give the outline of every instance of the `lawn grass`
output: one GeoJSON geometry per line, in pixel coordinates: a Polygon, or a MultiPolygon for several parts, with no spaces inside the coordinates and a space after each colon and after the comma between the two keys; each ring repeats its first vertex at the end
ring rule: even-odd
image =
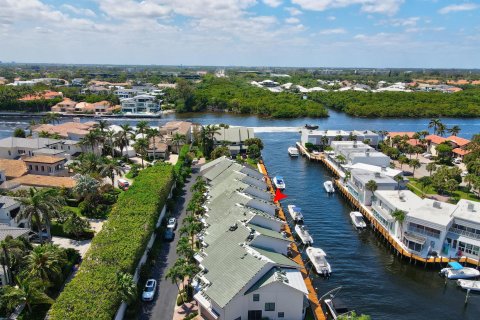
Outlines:
{"type": "MultiPolygon", "coordinates": [[[[438,195],[438,192],[431,186],[426,186],[423,191],[420,184],[416,178],[410,178],[409,180],[408,188],[418,196],[424,196],[427,194],[438,195]]],[[[449,195],[454,203],[458,202],[458,200],[463,199],[474,201],[480,201],[479,197],[467,189],[467,187],[460,186],[456,191],[449,195]]]]}

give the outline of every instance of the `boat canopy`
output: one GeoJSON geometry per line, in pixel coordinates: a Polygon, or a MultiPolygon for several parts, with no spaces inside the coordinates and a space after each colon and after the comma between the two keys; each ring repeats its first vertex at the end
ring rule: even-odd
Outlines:
{"type": "Polygon", "coordinates": [[[459,270],[464,268],[463,267],[460,263],[456,262],[450,262],[448,263],[450,267],[451,267],[455,270],[459,270]]]}
{"type": "Polygon", "coordinates": [[[293,211],[297,213],[301,212],[301,208],[300,207],[294,206],[292,209],[293,211]]]}
{"type": "Polygon", "coordinates": [[[283,177],[281,176],[276,176],[275,179],[276,177],[277,181],[279,180],[283,180],[283,177]]]}

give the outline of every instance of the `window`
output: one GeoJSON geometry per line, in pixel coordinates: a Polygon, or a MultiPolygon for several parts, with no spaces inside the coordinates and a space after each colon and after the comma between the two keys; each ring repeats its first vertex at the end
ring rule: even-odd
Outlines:
{"type": "Polygon", "coordinates": [[[253,294],[253,301],[259,301],[260,299],[259,294],[253,294]]]}
{"type": "Polygon", "coordinates": [[[278,318],[284,318],[284,312],[278,312],[278,318]]]}
{"type": "Polygon", "coordinates": [[[275,303],[265,303],[265,311],[275,311],[275,303]]]}
{"type": "Polygon", "coordinates": [[[241,317],[237,317],[239,318],[235,318],[234,320],[241,320],[241,317]]]}
{"type": "Polygon", "coordinates": [[[33,169],[32,165],[29,165],[29,170],[33,170],[33,169]]]}
{"type": "Polygon", "coordinates": [[[11,155],[11,151],[9,149],[8,154],[10,157],[11,155]]]}

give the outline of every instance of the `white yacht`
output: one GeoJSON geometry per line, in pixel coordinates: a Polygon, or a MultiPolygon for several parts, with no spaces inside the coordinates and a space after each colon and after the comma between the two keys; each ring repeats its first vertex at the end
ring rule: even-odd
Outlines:
{"type": "Polygon", "coordinates": [[[313,243],[313,239],[306,228],[302,225],[297,224],[294,229],[297,235],[300,239],[303,244],[306,245],[312,245],[313,243]]]}
{"type": "Polygon", "coordinates": [[[461,280],[457,280],[457,285],[461,287],[462,289],[474,291],[479,291],[480,293],[480,281],[459,279],[461,280]]]}
{"type": "Polygon", "coordinates": [[[297,148],[294,146],[290,146],[288,149],[288,154],[292,157],[297,157],[299,156],[299,152],[297,148]]]}
{"type": "Polygon", "coordinates": [[[357,211],[351,211],[350,214],[351,220],[353,224],[356,228],[361,229],[366,228],[366,224],[361,213],[357,211]]]}
{"type": "Polygon", "coordinates": [[[334,186],[332,181],[325,181],[324,183],[324,187],[328,194],[329,193],[334,193],[335,191],[334,186]]]}
{"type": "Polygon", "coordinates": [[[273,178],[273,182],[276,188],[277,189],[284,190],[286,187],[285,183],[283,179],[284,178],[280,176],[276,176],[273,178]]]}
{"type": "Polygon", "coordinates": [[[440,274],[444,276],[448,279],[468,279],[475,278],[480,276],[480,271],[474,268],[464,267],[459,263],[457,262],[449,262],[448,264],[450,267],[445,268],[441,269],[440,274]]]}
{"type": "Polygon", "coordinates": [[[326,258],[326,254],[321,248],[309,247],[306,250],[307,255],[309,259],[315,268],[316,272],[320,275],[324,276],[325,277],[329,277],[332,272],[331,266],[330,265],[326,258]]]}
{"type": "Polygon", "coordinates": [[[303,223],[303,216],[301,212],[301,208],[294,205],[288,205],[288,211],[295,223],[303,223]]]}

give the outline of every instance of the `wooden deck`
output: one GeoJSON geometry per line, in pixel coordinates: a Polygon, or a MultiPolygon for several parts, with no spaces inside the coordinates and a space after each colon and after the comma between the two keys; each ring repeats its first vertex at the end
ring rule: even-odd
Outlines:
{"type": "MultiPolygon", "coordinates": [[[[285,231],[290,239],[293,241],[291,246],[292,250],[292,259],[298,264],[302,267],[301,272],[308,290],[308,297],[313,314],[316,320],[326,320],[326,316],[319,302],[317,294],[314,288],[311,280],[308,275],[307,269],[305,267],[302,257],[294,240],[292,231],[291,230],[287,223],[285,226],[285,231]]],[[[272,194],[275,194],[275,192],[267,170],[264,164],[260,162],[259,167],[260,171],[264,174],[266,178],[266,182],[270,189],[272,194]]],[[[282,207],[279,202],[275,202],[275,203],[279,209],[279,218],[286,222],[286,217],[282,207]]]]}
{"type": "Polygon", "coordinates": [[[375,219],[370,209],[360,203],[348,190],[342,183],[341,179],[337,179],[340,175],[336,168],[327,161],[324,156],[316,156],[312,155],[297,141],[297,147],[303,155],[304,155],[310,160],[317,160],[323,163],[328,170],[337,178],[334,181],[337,188],[341,193],[351,204],[354,207],[368,220],[375,231],[382,235],[396,253],[401,256],[407,258],[412,262],[416,264],[418,262],[422,263],[426,266],[427,264],[446,263],[454,261],[465,264],[469,264],[479,266],[480,264],[480,260],[471,259],[465,256],[459,258],[433,257],[425,258],[417,255],[406,250],[400,242],[401,241],[391,236],[389,232],[375,219]]]}

